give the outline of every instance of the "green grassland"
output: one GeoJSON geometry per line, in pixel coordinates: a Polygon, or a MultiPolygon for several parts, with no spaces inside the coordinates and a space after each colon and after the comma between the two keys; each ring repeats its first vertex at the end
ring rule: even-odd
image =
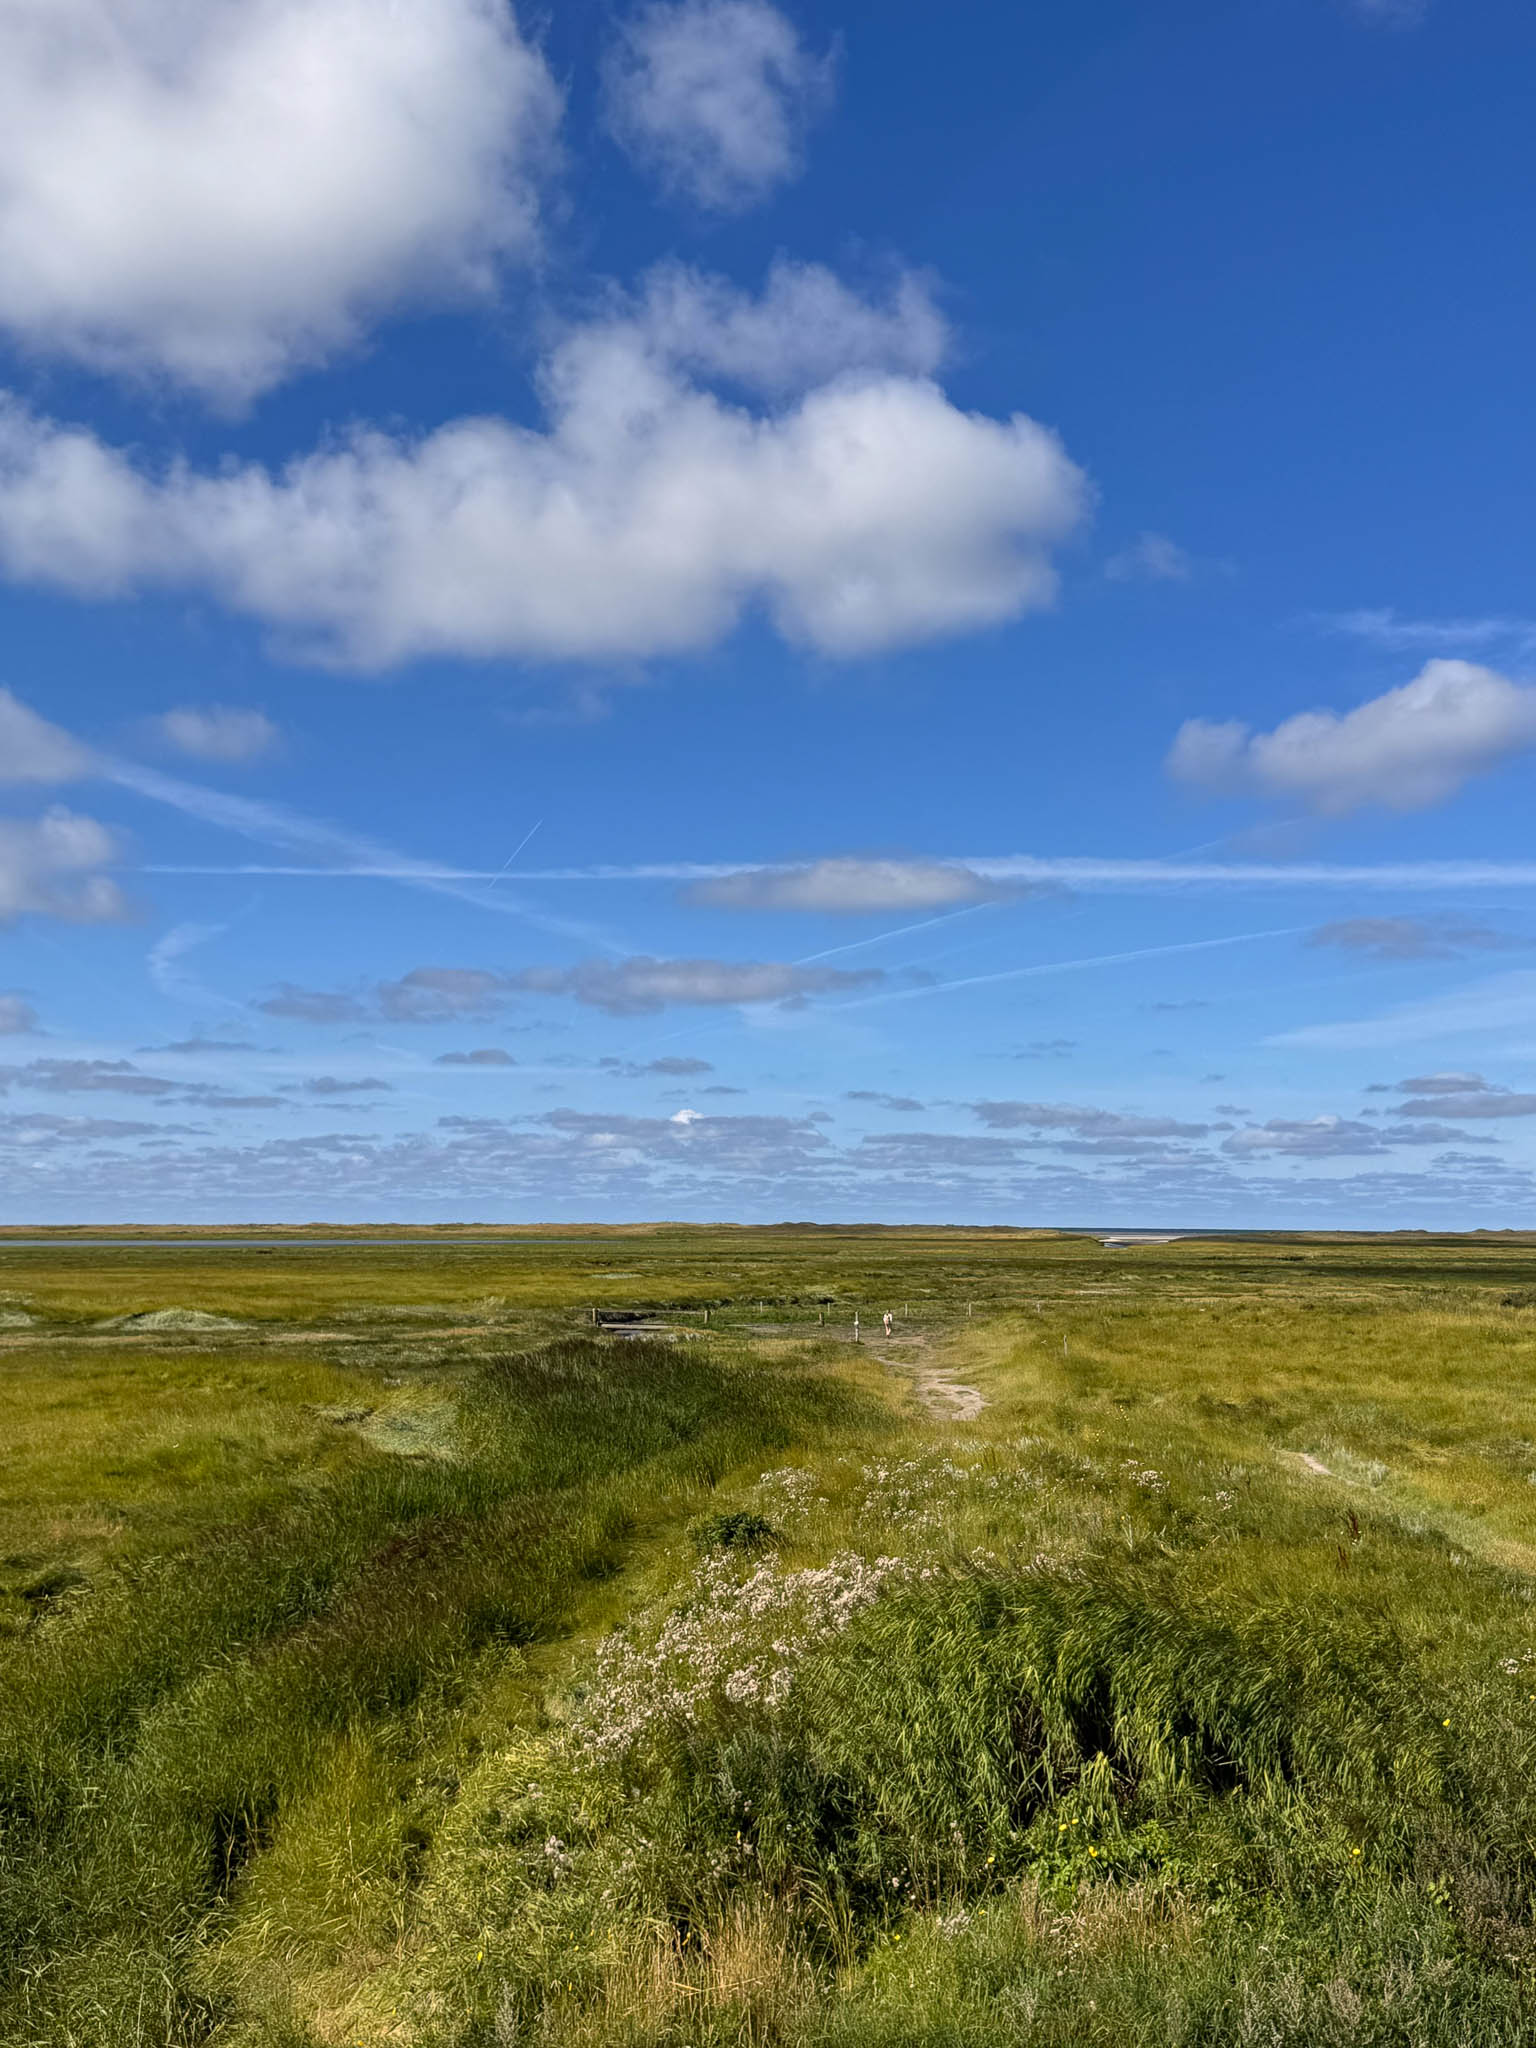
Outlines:
{"type": "Polygon", "coordinates": [[[1536,1241],[1514,1236],[1192,1242],[1119,1251],[1042,1232],[677,1229],[288,1235],[277,1249],[216,1232],[172,1249],[129,1234],[108,1247],[0,1233],[0,2042],[20,2048],[508,2048],[981,2048],[1111,2042],[1443,2048],[1536,2041],[1536,1241]]]}

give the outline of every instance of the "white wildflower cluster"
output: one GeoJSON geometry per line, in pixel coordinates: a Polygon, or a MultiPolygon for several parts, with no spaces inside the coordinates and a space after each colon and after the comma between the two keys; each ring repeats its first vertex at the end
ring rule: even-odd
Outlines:
{"type": "Polygon", "coordinates": [[[806,1468],[790,1466],[763,1473],[755,1485],[754,1492],[765,1516],[781,1528],[798,1526],[807,1521],[815,1509],[828,1505],[826,1496],[818,1493],[816,1475],[806,1468]]]}
{"type": "Polygon", "coordinates": [[[909,1533],[936,1533],[952,1526],[957,1509],[1038,1491],[1043,1482],[1038,1474],[1023,1469],[997,1470],[980,1459],[965,1460],[937,1452],[898,1461],[869,1464],[861,1468],[864,1487],[857,1509],[861,1519],[894,1525],[909,1533]]]}
{"type": "Polygon", "coordinates": [[[1509,1656],[1500,1661],[1500,1670],[1510,1676],[1523,1676],[1527,1667],[1536,1661],[1536,1651],[1528,1649],[1518,1656],[1509,1656]]]}
{"type": "Polygon", "coordinates": [[[1168,1490],[1168,1483],[1164,1475],[1155,1468],[1143,1467],[1139,1459],[1133,1457],[1122,1461],[1121,1470],[1129,1474],[1134,1484],[1141,1490],[1156,1494],[1165,1494],[1168,1490]]]}
{"type": "Polygon", "coordinates": [[[573,1739],[594,1760],[616,1759],[629,1751],[648,1731],[670,1722],[689,1722],[716,1701],[778,1709],[790,1695],[795,1667],[813,1649],[840,1633],[893,1582],[909,1576],[905,1560],[884,1555],[871,1560],[846,1551],[819,1567],[786,1572],[769,1562],[749,1571],[727,1554],[706,1558],[693,1570],[682,1600],[666,1612],[654,1611],[611,1633],[596,1650],[586,1685],[571,1703],[567,1721],[573,1739]]]}

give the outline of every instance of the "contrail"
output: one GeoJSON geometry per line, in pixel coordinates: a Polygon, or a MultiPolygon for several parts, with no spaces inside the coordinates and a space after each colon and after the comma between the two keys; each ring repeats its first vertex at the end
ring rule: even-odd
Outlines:
{"type": "MultiPolygon", "coordinates": [[[[1014,855],[970,856],[934,855],[914,857],[914,865],[964,868],[986,880],[1054,883],[1086,892],[1200,888],[1244,889],[1299,888],[1357,888],[1409,892],[1536,887],[1536,862],[1476,860],[1344,864],[1317,862],[1275,863],[1014,855]]],[[[474,884],[494,882],[503,870],[473,869],[361,853],[362,842],[349,842],[360,849],[344,869],[254,864],[210,866],[154,864],[141,870],[152,874],[326,877],[474,884]]],[[[686,883],[752,874],[794,874],[804,871],[805,862],[671,863],[522,869],[519,880],[530,883],[686,883]]]]}
{"type": "Polygon", "coordinates": [[[886,941],[918,932],[987,910],[996,910],[999,906],[995,901],[972,905],[856,940],[809,955],[797,957],[795,965],[814,964],[849,952],[874,946],[886,941]]]}
{"type": "Polygon", "coordinates": [[[841,1011],[941,995],[978,986],[1126,963],[1149,958],[1209,950],[1285,936],[1292,936],[1309,927],[1295,926],[1237,934],[1218,938],[1169,944],[1063,961],[1030,964],[984,974],[891,991],[827,1006],[831,1010],[841,1011]]]}
{"type": "Polygon", "coordinates": [[[398,882],[521,919],[539,929],[589,945],[621,958],[626,949],[586,922],[554,916],[507,892],[497,897],[470,884],[498,881],[507,869],[484,874],[411,858],[370,839],[304,816],[283,806],[225,794],[118,758],[98,757],[94,768],[103,779],[214,826],[265,845],[307,851],[335,866],[284,866],[254,863],[221,868],[151,866],[143,872],[322,877],[328,879],[364,877],[398,882]]]}
{"type": "Polygon", "coordinates": [[[540,819],[531,826],[498,872],[490,885],[493,889],[511,868],[519,856],[540,828],[544,820],[540,819]]]}

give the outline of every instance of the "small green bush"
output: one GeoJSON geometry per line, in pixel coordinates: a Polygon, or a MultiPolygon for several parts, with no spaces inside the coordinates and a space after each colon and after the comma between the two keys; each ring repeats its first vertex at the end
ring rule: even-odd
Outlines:
{"type": "Polygon", "coordinates": [[[750,1552],[779,1544],[782,1539],[779,1531],[763,1516],[749,1511],[720,1512],[699,1518],[690,1525],[689,1535],[694,1547],[701,1555],[720,1550],[750,1552]]]}

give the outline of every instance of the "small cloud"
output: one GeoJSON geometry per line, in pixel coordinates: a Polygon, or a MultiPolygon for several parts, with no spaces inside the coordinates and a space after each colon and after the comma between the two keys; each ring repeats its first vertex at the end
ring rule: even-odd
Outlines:
{"type": "Polygon", "coordinates": [[[714,1072],[712,1062],[698,1058],[679,1056],[667,1056],[643,1063],[621,1060],[614,1057],[605,1057],[599,1061],[599,1067],[620,1078],[633,1079],[652,1077],[665,1078],[691,1078],[714,1072]]]}
{"type": "Polygon", "coordinates": [[[322,1075],[307,1079],[301,1084],[302,1092],[316,1097],[332,1098],[346,1095],[385,1092],[393,1092],[392,1084],[377,1077],[346,1079],[328,1075],[322,1075]]]}
{"type": "Polygon", "coordinates": [[[508,1068],[517,1064],[513,1056],[501,1048],[492,1047],[451,1052],[438,1056],[434,1063],[439,1066],[486,1068],[508,1068]]]}
{"type": "Polygon", "coordinates": [[[1321,926],[1308,935],[1307,944],[1316,947],[1332,947],[1363,954],[1368,957],[1392,961],[1457,957],[1472,950],[1499,950],[1520,946],[1524,941],[1455,918],[1367,917],[1337,921],[1321,926]]]}
{"type": "Polygon", "coordinates": [[[799,173],[805,130],[833,97],[834,55],[816,56],[804,47],[791,20],[765,0],[656,0],[623,23],[605,66],[607,117],[616,140],[671,190],[714,212],[742,211],[799,173]]]}
{"type": "Polygon", "coordinates": [[[206,707],[181,707],[165,714],[156,722],[159,735],[178,752],[202,761],[230,765],[248,762],[274,751],[280,736],[277,726],[262,712],[215,705],[206,707]]]}
{"type": "Polygon", "coordinates": [[[1104,575],[1111,581],[1188,581],[1192,573],[1192,563],[1187,553],[1168,537],[1154,532],[1143,532],[1131,545],[1108,559],[1104,566],[1104,575]]]}
{"type": "Polygon", "coordinates": [[[700,1091],[707,1096],[739,1096],[744,1095],[749,1091],[740,1087],[724,1084],[713,1084],[700,1091]]]}
{"type": "MultiPolygon", "coordinates": [[[[313,1023],[352,1023],[380,1020],[395,1024],[436,1024],[491,1014],[517,995],[560,996],[621,1016],[648,1014],[672,1005],[711,1006],[802,1003],[812,995],[842,992],[876,985],[887,979],[880,969],[843,970],[810,964],[633,957],[621,960],[588,960],[573,966],[535,966],[507,973],[465,968],[422,967],[357,994],[303,989],[287,983],[257,1007],[267,1013],[313,1023]]],[[[668,1060],[633,1066],[633,1073],[682,1077],[709,1070],[708,1063],[668,1060]]],[[[614,1071],[629,1074],[630,1065],[620,1064],[614,1071]]]]}
{"type": "Polygon", "coordinates": [[[855,1090],[845,1092],[844,1100],[872,1104],[891,1112],[913,1113],[923,1111],[927,1105],[915,1098],[869,1090],[855,1090]]]}
{"type": "Polygon", "coordinates": [[[1390,28],[1403,29],[1420,25],[1427,15],[1429,0],[1352,0],[1352,11],[1361,19],[1374,25],[1390,28]]]}
{"type": "Polygon", "coordinates": [[[259,1052],[261,1048],[248,1041],[195,1037],[158,1046],[146,1046],[137,1050],[150,1055],[165,1053],[193,1056],[197,1055],[259,1052]]]}
{"type": "Polygon", "coordinates": [[[1492,617],[1433,620],[1401,618],[1393,608],[1362,609],[1343,613],[1313,615],[1312,622],[1325,631],[1355,638],[1390,651],[1415,651],[1460,653],[1470,648],[1508,643],[1523,653],[1536,647],[1536,620],[1508,617],[1492,617]]]}
{"type": "Polygon", "coordinates": [[[1304,1120],[1273,1119],[1261,1126],[1253,1126],[1224,1138],[1221,1147],[1222,1153],[1238,1159],[1266,1155],[1312,1158],[1367,1156],[1380,1153],[1387,1149],[1381,1132],[1367,1124],[1331,1114],[1304,1120]]]}
{"type": "Polygon", "coordinates": [[[1206,1136],[1209,1127],[1164,1117],[1150,1117],[1073,1104],[983,1100],[967,1105],[989,1129],[1063,1130],[1080,1139],[1185,1139],[1206,1136]]]}
{"type": "Polygon", "coordinates": [[[380,982],[373,993],[381,1017],[393,1023],[433,1023],[486,1015],[500,1005],[510,985],[507,978],[487,970],[430,967],[413,970],[395,981],[380,982]]]}
{"type": "Polygon", "coordinates": [[[40,1028],[38,1016],[32,1005],[17,993],[0,994],[0,1036],[17,1036],[36,1034],[40,1028]]]}
{"type": "Polygon", "coordinates": [[[191,1134],[197,1127],[175,1124],[157,1124],[117,1119],[57,1116],[39,1113],[0,1118],[0,1132],[14,1144],[26,1148],[58,1144],[108,1142],[144,1137],[191,1134]]]}
{"type": "Polygon", "coordinates": [[[131,1060],[49,1059],[32,1061],[25,1066],[0,1068],[0,1094],[14,1086],[50,1094],[120,1093],[150,1100],[190,1104],[209,1109],[268,1109],[286,1106],[278,1096],[248,1096],[235,1094],[205,1083],[188,1083],[142,1071],[131,1060]]]}
{"type": "Polygon", "coordinates": [[[1156,1001],[1141,1007],[1154,1014],[1164,1014],[1196,1011],[1211,1007],[1210,1001],[1203,999],[1187,999],[1176,1001],[1156,1001]]]}
{"type": "MultiPolygon", "coordinates": [[[[1455,1073],[1412,1078],[1397,1085],[1409,1094],[1409,1099],[1392,1106],[1393,1116],[1422,1116],[1457,1119],[1502,1119],[1536,1115],[1536,1094],[1520,1093],[1486,1083],[1481,1076],[1455,1073]]],[[[1464,1133],[1454,1134],[1464,1141],[1464,1133]]]]}
{"type": "Polygon", "coordinates": [[[742,910],[848,914],[925,912],[1002,899],[1026,892],[990,881],[959,864],[885,859],[829,858],[798,867],[745,870],[698,884],[688,892],[688,901],[712,907],[742,910]]]}
{"type": "Polygon", "coordinates": [[[184,1092],[178,1083],[168,1078],[145,1073],[128,1060],[50,1059],[33,1061],[23,1067],[0,1068],[0,1093],[15,1085],[46,1093],[117,1093],[156,1099],[184,1092]]]}
{"type": "Polygon", "coordinates": [[[813,995],[844,992],[882,983],[886,975],[879,969],[846,970],[778,962],[741,962],[706,959],[675,960],[638,956],[622,961],[589,960],[574,967],[529,968],[508,978],[508,984],[525,993],[564,996],[619,1016],[647,1014],[671,1005],[722,1006],[801,1003],[813,995]]]}
{"type": "Polygon", "coordinates": [[[1490,1136],[1471,1134],[1442,1123],[1409,1123],[1391,1127],[1386,1134],[1391,1144],[1421,1145],[1462,1144],[1490,1145],[1499,1142],[1490,1136]]]}
{"type": "Polygon", "coordinates": [[[276,994],[255,1006],[267,1014],[320,1024],[382,1021],[394,1024],[437,1024],[489,1015],[507,1000],[513,981],[490,970],[425,966],[357,993],[308,989],[284,983],[276,994]]]}
{"type": "Polygon", "coordinates": [[[355,1023],[365,1021],[370,1013],[355,997],[339,992],[312,990],[289,983],[281,983],[276,994],[258,1003],[255,1007],[265,1014],[315,1024],[355,1023]]]}
{"type": "Polygon", "coordinates": [[[1342,816],[1373,805],[1402,813],[1425,809],[1452,798],[1469,781],[1536,747],[1536,689],[1464,660],[1431,659],[1411,682],[1341,714],[1328,710],[1304,711],[1263,734],[1240,722],[1187,721],[1176,737],[1166,765],[1173,776],[1217,793],[1247,794],[1298,803],[1323,816],[1342,816]]]}
{"type": "Polygon", "coordinates": [[[1065,1058],[1076,1049],[1078,1042],[1062,1038],[1031,1041],[1027,1046],[1011,1055],[1015,1059],[1065,1058]]]}
{"type": "Polygon", "coordinates": [[[1241,1117],[1250,1115],[1248,1107],[1226,1103],[1212,1105],[1215,1114],[1227,1117],[1241,1117]]]}
{"type": "Polygon", "coordinates": [[[1405,1078],[1393,1084],[1374,1084],[1367,1092],[1387,1092],[1394,1090],[1407,1094],[1476,1095],[1501,1092],[1479,1074],[1453,1071],[1405,1078]]]}

